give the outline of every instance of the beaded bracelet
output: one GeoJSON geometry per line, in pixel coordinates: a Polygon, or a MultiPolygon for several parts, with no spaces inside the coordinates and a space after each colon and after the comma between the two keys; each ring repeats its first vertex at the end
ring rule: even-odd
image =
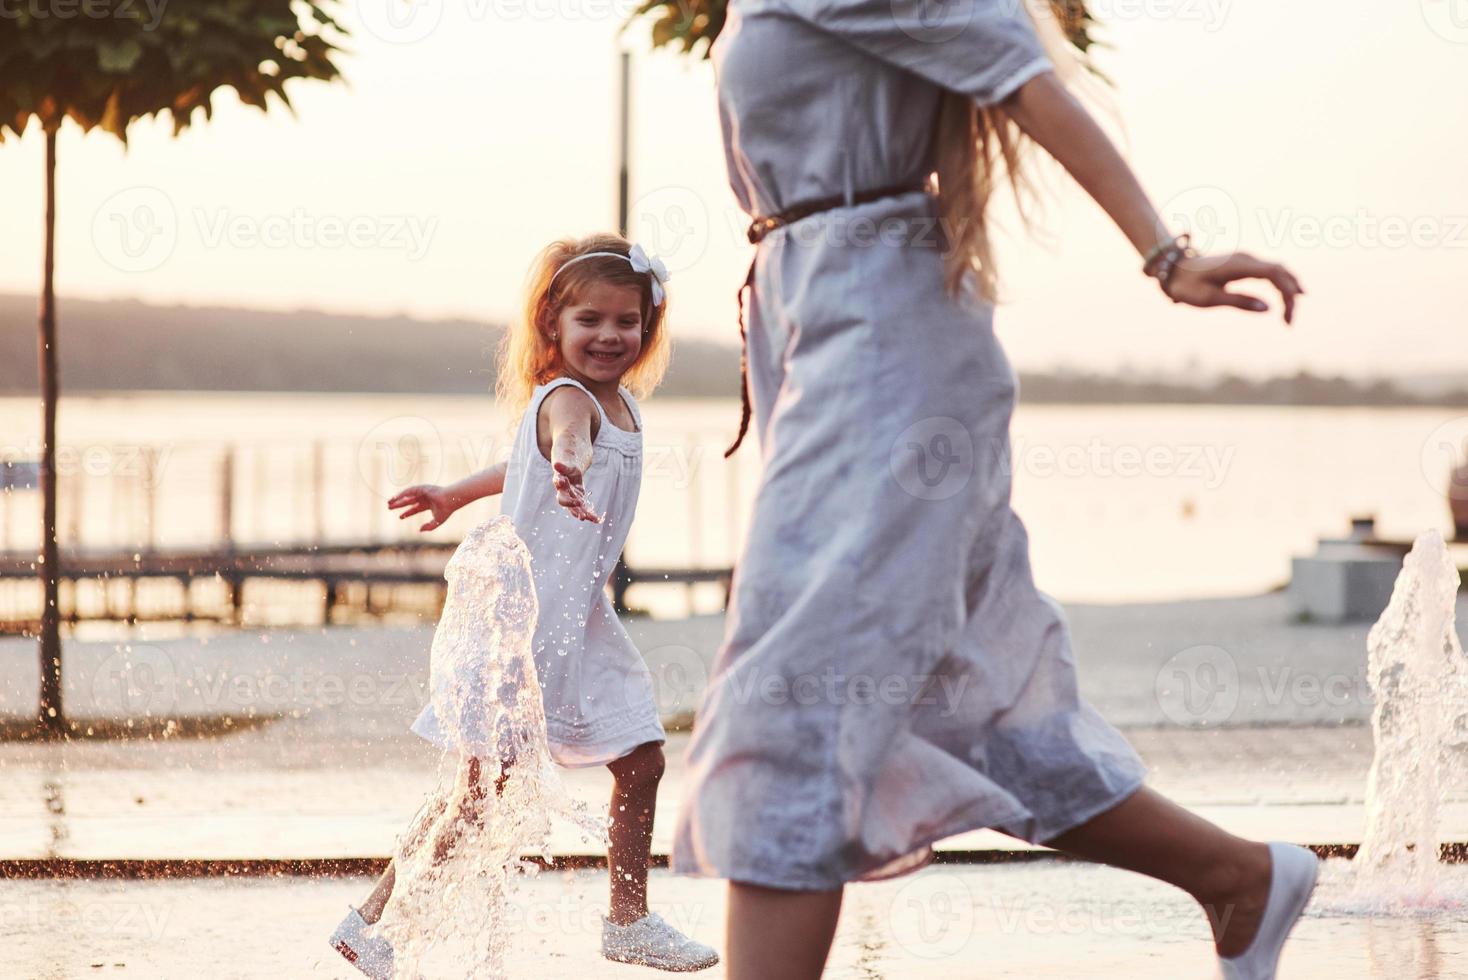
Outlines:
{"type": "Polygon", "coordinates": [[[1191,246],[1189,233],[1182,233],[1168,241],[1159,243],[1152,248],[1144,259],[1142,270],[1145,275],[1158,279],[1160,285],[1165,292],[1177,264],[1182,258],[1197,257],[1199,253],[1191,246]]]}

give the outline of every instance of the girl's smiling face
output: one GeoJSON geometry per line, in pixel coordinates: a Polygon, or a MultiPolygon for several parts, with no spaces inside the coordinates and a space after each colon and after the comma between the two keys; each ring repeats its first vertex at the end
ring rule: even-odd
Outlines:
{"type": "Polygon", "coordinates": [[[578,300],[562,309],[556,325],[556,341],[563,363],[573,377],[584,382],[616,384],[637,359],[642,347],[642,290],[631,286],[594,282],[587,286],[578,300]]]}

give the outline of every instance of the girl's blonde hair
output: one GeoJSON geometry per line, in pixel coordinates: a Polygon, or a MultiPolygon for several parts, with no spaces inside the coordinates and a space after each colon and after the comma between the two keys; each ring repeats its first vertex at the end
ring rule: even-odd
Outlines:
{"type": "MultiPolygon", "coordinates": [[[[998,300],[998,278],[991,242],[987,208],[995,189],[1008,179],[1023,224],[1031,226],[1025,200],[1039,201],[1025,162],[1032,144],[1000,105],[979,106],[970,96],[950,91],[942,96],[936,130],[936,171],[938,179],[938,210],[947,241],[944,275],[945,286],[951,295],[958,295],[967,272],[974,272],[981,296],[990,301],[998,300]]],[[[1097,88],[1088,84],[1092,70],[1066,36],[1079,26],[1079,18],[1086,16],[1084,6],[1071,0],[1020,0],[1058,77],[1071,90],[1082,90],[1098,102],[1105,102],[1097,88]]]]}
{"type": "Polygon", "coordinates": [[[648,396],[662,379],[669,361],[670,347],[665,328],[667,296],[660,306],[652,302],[650,274],[634,271],[628,261],[611,256],[594,256],[575,263],[558,276],[557,272],[571,259],[590,252],[614,252],[625,257],[632,245],[618,234],[596,234],[584,238],[557,240],[541,250],[532,264],[527,280],[524,310],[507,328],[499,346],[496,392],[512,424],[524,413],[534,388],[560,375],[564,368],[558,345],[551,337],[561,313],[582,297],[590,284],[601,283],[639,288],[642,296],[642,345],[639,355],[623,376],[622,382],[638,399],[648,396]]]}

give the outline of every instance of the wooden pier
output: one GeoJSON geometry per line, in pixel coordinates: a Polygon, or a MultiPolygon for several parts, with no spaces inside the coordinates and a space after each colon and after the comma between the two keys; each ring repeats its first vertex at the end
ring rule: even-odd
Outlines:
{"type": "MultiPolygon", "coordinates": [[[[403,541],[135,552],[89,550],[61,552],[62,621],[217,620],[241,625],[250,582],[316,583],[322,625],[333,623],[343,605],[360,615],[380,616],[392,610],[411,609],[436,615],[445,597],[444,569],[457,544],[450,542],[403,541]],[[178,600],[161,614],[141,615],[136,598],[140,584],[176,583],[178,600]],[[78,598],[78,583],[101,583],[105,595],[101,613],[84,613],[78,598]],[[121,603],[116,602],[108,586],[116,580],[127,583],[121,603]],[[417,601],[400,602],[397,589],[411,585],[417,601]],[[212,595],[198,596],[200,584],[212,587],[212,595]]],[[[611,586],[618,609],[626,611],[628,590],[639,584],[697,585],[708,582],[722,585],[727,598],[732,569],[631,568],[620,562],[611,586]]],[[[0,581],[11,593],[38,580],[38,556],[0,551],[0,581]]],[[[0,606],[0,632],[28,625],[33,617],[0,606]]],[[[39,614],[39,586],[34,611],[39,614]]]]}

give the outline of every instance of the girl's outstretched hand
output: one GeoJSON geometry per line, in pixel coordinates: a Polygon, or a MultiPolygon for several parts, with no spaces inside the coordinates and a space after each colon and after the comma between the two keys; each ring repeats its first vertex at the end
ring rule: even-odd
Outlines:
{"type": "Polygon", "coordinates": [[[404,519],[427,510],[431,512],[432,519],[421,527],[419,531],[426,532],[437,528],[452,515],[457,508],[448,498],[442,487],[431,484],[410,486],[388,500],[388,509],[407,508],[399,517],[404,519]]]}
{"type": "Polygon", "coordinates": [[[557,501],[577,518],[593,523],[600,523],[602,518],[592,510],[587,499],[583,479],[583,473],[579,467],[556,461],[553,465],[554,470],[553,483],[557,492],[557,501]]]}
{"type": "Polygon", "coordinates": [[[1203,256],[1179,259],[1165,289],[1166,293],[1173,301],[1199,307],[1230,306],[1253,312],[1266,312],[1269,304],[1257,297],[1224,289],[1228,283],[1242,279],[1265,279],[1279,290],[1284,306],[1283,316],[1287,324],[1292,322],[1295,300],[1304,290],[1294,275],[1278,263],[1267,262],[1241,252],[1225,256],[1203,256]]]}

